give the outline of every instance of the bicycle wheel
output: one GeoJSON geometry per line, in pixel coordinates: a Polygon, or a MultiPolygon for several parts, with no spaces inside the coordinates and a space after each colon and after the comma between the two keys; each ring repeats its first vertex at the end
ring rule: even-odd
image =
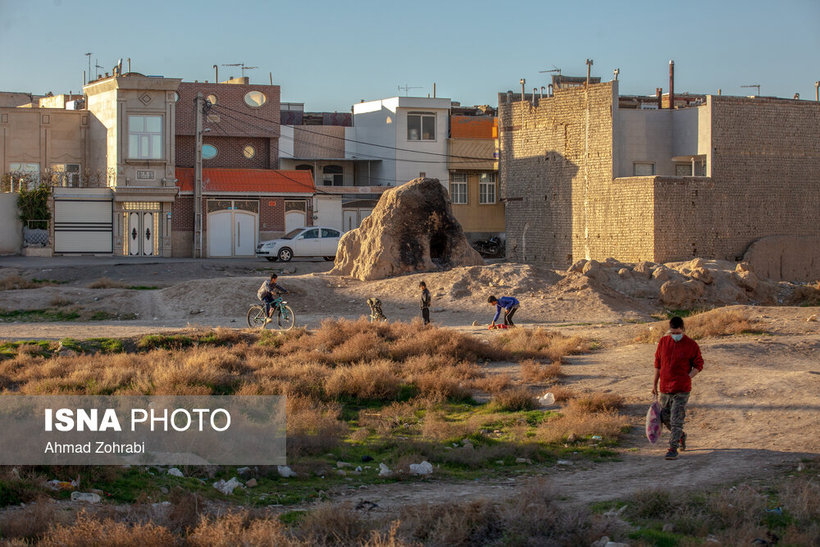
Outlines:
{"type": "Polygon", "coordinates": [[[247,315],[247,323],[250,328],[263,328],[265,325],[265,315],[264,308],[259,305],[252,305],[249,309],[247,315]]]}
{"type": "Polygon", "coordinates": [[[276,315],[277,324],[279,329],[285,331],[289,330],[294,327],[295,321],[295,316],[292,309],[289,306],[285,305],[277,308],[276,315]]]}

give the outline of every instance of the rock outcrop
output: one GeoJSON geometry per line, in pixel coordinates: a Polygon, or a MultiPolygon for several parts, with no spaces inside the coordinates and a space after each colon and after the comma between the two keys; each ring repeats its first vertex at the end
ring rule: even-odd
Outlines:
{"type": "Polygon", "coordinates": [[[437,179],[419,178],[384,193],[370,216],[363,220],[360,227],[346,233],[340,241],[332,274],[352,276],[361,280],[374,280],[407,273],[437,270],[450,267],[480,265],[484,264],[483,259],[468,243],[460,225],[452,213],[450,201],[445,189],[437,179]]]}

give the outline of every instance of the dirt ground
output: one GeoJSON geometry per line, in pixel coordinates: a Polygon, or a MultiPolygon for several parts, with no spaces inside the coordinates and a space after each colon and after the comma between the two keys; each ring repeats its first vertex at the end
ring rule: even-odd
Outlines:
{"type": "MultiPolygon", "coordinates": [[[[141,262],[124,260],[30,261],[0,258],[0,280],[13,275],[61,282],[56,286],[0,291],[0,310],[43,309],[52,303],[92,311],[137,314],[137,319],[125,321],[42,323],[0,323],[0,339],[47,339],[133,336],[194,326],[245,327],[245,314],[260,283],[270,271],[280,272],[280,283],[291,291],[288,300],[297,314],[297,324],[315,328],[326,317],[356,318],[369,313],[365,300],[373,295],[381,299],[388,319],[408,321],[418,316],[417,281],[425,280],[433,296],[433,323],[486,338],[498,334],[486,329],[495,309],[485,301],[488,294],[516,296],[522,303],[516,319],[523,328],[540,326],[593,339],[599,348],[589,354],[568,358],[563,365],[567,384],[575,389],[614,392],[626,397],[626,413],[635,427],[618,448],[619,461],[604,463],[579,462],[547,468],[534,467],[533,474],[546,474],[565,502],[582,503],[621,498],[642,489],[661,486],[700,489],[720,484],[754,481],[784,469],[797,468],[801,459],[820,456],[820,332],[816,307],[740,305],[747,317],[761,320],[764,334],[711,338],[700,341],[705,364],[704,372],[695,379],[687,416],[688,450],[675,462],[663,460],[665,437],[653,448],[642,434],[644,416],[651,397],[654,345],[632,342],[661,308],[656,296],[638,297],[592,283],[586,276],[504,263],[366,282],[324,274],[332,264],[320,261],[295,261],[285,264],[260,261],[165,261],[141,262]],[[122,288],[92,289],[87,285],[102,278],[125,284],[159,287],[150,291],[122,288]]],[[[369,486],[334,493],[339,499],[368,500],[378,504],[376,511],[390,511],[404,504],[490,497],[500,499],[514,494],[522,479],[443,484],[436,481],[369,486]]],[[[493,372],[518,374],[517,367],[500,367],[493,372]]]]}

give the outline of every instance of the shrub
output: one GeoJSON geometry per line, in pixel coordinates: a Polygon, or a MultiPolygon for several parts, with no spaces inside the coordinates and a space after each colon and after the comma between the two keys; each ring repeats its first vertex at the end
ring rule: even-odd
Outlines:
{"type": "Polygon", "coordinates": [[[169,530],[165,528],[152,523],[136,523],[132,525],[110,519],[99,520],[82,511],[78,516],[75,522],[69,525],[59,525],[53,528],[46,534],[38,545],[51,546],[92,546],[99,545],[103,537],[106,545],[123,547],[135,545],[170,546],[176,545],[177,540],[169,530]]]}
{"type": "MultiPolygon", "coordinates": [[[[739,334],[759,332],[765,328],[765,324],[759,320],[749,318],[743,309],[730,309],[722,308],[692,315],[685,320],[685,334],[695,340],[705,338],[739,334]]],[[[657,343],[668,330],[668,321],[661,321],[652,324],[640,334],[634,338],[634,342],[647,343],[657,343]]]]}
{"type": "Polygon", "coordinates": [[[548,365],[539,362],[535,360],[529,359],[521,362],[520,365],[522,377],[525,381],[532,383],[553,383],[559,381],[563,375],[560,362],[555,362],[548,365]]]}
{"type": "Polygon", "coordinates": [[[535,401],[531,392],[527,388],[521,387],[519,388],[514,388],[501,391],[492,397],[492,402],[501,410],[515,412],[513,411],[530,410],[535,408],[535,401]]]}

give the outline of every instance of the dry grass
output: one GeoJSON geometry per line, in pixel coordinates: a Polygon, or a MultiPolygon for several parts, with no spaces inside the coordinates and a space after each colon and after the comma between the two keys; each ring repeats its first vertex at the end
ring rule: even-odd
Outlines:
{"type": "MultiPolygon", "coordinates": [[[[765,325],[763,321],[749,318],[744,310],[732,309],[719,309],[696,314],[684,319],[685,333],[694,340],[706,338],[740,334],[752,332],[759,332],[765,329],[765,325]]],[[[652,324],[634,339],[635,342],[644,343],[657,343],[668,330],[668,321],[661,321],[652,324]]]]}
{"type": "Polygon", "coordinates": [[[43,536],[53,524],[60,522],[62,515],[57,509],[56,503],[52,499],[43,498],[22,508],[0,514],[0,537],[7,539],[17,539],[35,541],[43,536]]]}
{"type": "Polygon", "coordinates": [[[552,362],[560,362],[564,356],[590,352],[590,341],[577,336],[566,336],[554,331],[550,331],[540,328],[532,329],[518,328],[506,331],[498,338],[498,344],[518,358],[543,359],[548,359],[552,362]]]}
{"type": "Polygon", "coordinates": [[[45,280],[28,280],[17,274],[14,274],[0,279],[0,291],[8,290],[31,289],[47,286],[53,286],[58,284],[54,282],[45,280]]]}
{"type": "Polygon", "coordinates": [[[499,392],[492,397],[492,402],[498,409],[511,412],[534,409],[536,406],[533,394],[525,387],[506,389],[499,392]]]}
{"type": "Polygon", "coordinates": [[[113,280],[107,277],[102,277],[88,284],[86,288],[93,289],[99,289],[126,288],[130,286],[127,283],[113,280]]]}
{"type": "Polygon", "coordinates": [[[520,366],[522,378],[527,382],[531,383],[550,384],[560,381],[563,376],[560,362],[554,362],[550,364],[544,364],[538,361],[531,359],[521,361],[520,366]]]}
{"type": "Polygon", "coordinates": [[[611,412],[619,410],[623,407],[624,402],[624,398],[619,395],[611,393],[599,393],[585,393],[576,395],[570,398],[569,403],[569,410],[581,414],[586,413],[607,412],[611,412]]]}
{"type": "Polygon", "coordinates": [[[186,536],[186,544],[198,547],[232,547],[240,545],[257,546],[278,546],[299,545],[287,532],[283,524],[277,518],[252,518],[248,512],[230,512],[221,516],[214,516],[202,519],[197,527],[186,536]]]}
{"type": "Polygon", "coordinates": [[[131,525],[111,519],[97,519],[81,511],[74,523],[67,525],[57,525],[44,535],[38,545],[68,547],[90,547],[98,545],[103,537],[106,545],[118,547],[124,547],[136,545],[167,546],[177,545],[177,539],[167,528],[151,523],[138,523],[131,525]]]}

